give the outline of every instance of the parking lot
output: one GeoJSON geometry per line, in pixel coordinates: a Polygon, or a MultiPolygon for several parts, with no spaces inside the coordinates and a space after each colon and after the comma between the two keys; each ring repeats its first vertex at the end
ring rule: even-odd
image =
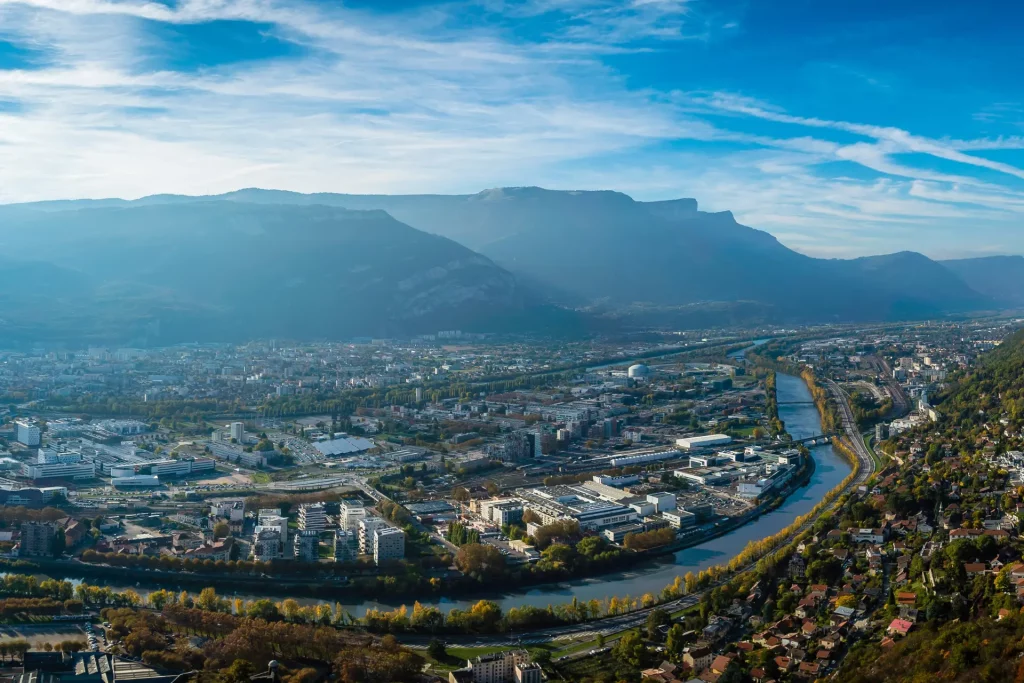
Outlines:
{"type": "Polygon", "coordinates": [[[0,626],[0,641],[24,640],[36,647],[49,643],[55,645],[64,641],[88,641],[88,633],[84,624],[53,623],[55,624],[38,624],[8,625],[0,626]]]}

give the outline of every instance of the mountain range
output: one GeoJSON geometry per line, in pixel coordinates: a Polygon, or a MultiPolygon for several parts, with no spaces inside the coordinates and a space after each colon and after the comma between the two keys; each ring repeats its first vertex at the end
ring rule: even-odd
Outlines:
{"type": "Polygon", "coordinates": [[[406,334],[454,328],[481,331],[579,332],[589,324],[625,323],[703,326],[727,324],[897,320],[1024,306],[1024,257],[997,257],[938,262],[912,251],[846,260],[812,258],[787,248],[768,233],[738,224],[730,212],[704,213],[693,198],[643,203],[617,191],[568,192],[529,187],[492,189],[473,195],[373,195],[307,194],[251,189],[210,197],[159,195],[136,200],[77,200],[0,206],[0,277],[1,331],[17,339],[128,339],[150,343],[186,340],[232,340],[257,337],[336,338],[406,334]]]}

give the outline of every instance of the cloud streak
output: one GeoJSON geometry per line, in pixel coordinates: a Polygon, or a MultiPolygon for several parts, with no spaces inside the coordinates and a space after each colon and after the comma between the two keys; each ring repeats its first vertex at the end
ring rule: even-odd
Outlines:
{"type": "Polygon", "coordinates": [[[311,192],[467,192],[498,185],[544,184],[564,188],[615,188],[647,199],[694,195],[709,209],[733,209],[742,220],[790,239],[795,247],[820,254],[886,251],[894,235],[911,242],[914,227],[943,235],[966,223],[991,231],[1015,219],[1024,200],[1012,184],[1024,177],[1024,171],[1003,159],[986,156],[1024,148],[1022,137],[927,137],[899,128],[794,114],[755,99],[723,92],[699,92],[633,85],[612,57],[659,50],[727,28],[707,18],[708,5],[697,0],[522,0],[468,0],[387,15],[298,0],[185,0],[175,3],[104,0],[0,0],[0,38],[39,55],[37,64],[0,70],[0,202],[75,196],[138,196],[160,192],[209,194],[251,185],[311,192]],[[154,27],[171,27],[188,41],[191,27],[238,21],[303,49],[293,54],[191,67],[162,62],[167,36],[154,27]],[[913,155],[941,162],[941,169],[915,162],[913,155]],[[467,23],[459,17],[474,10],[477,20],[467,23]],[[865,171],[851,175],[842,164],[865,171]],[[528,35],[523,26],[544,26],[528,35]]]}

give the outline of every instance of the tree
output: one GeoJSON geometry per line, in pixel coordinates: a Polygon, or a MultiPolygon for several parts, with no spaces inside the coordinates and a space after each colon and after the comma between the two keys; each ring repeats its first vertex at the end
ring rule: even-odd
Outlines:
{"type": "Polygon", "coordinates": [[[995,589],[1001,592],[1008,590],[1010,588],[1011,584],[1009,573],[1010,564],[1002,569],[996,577],[994,584],[995,589]]]}
{"type": "Polygon", "coordinates": [[[213,528],[213,534],[215,539],[226,538],[230,533],[230,525],[226,522],[218,522],[213,528]]]}
{"type": "Polygon", "coordinates": [[[737,659],[733,659],[726,668],[718,680],[718,683],[744,683],[745,679],[746,678],[738,660],[737,659]]]}
{"type": "Polygon", "coordinates": [[[522,522],[525,524],[540,524],[542,521],[541,517],[533,510],[528,509],[523,512],[522,522]]]}
{"type": "Polygon", "coordinates": [[[248,661],[241,659],[237,659],[224,671],[223,679],[228,683],[249,683],[251,676],[255,673],[253,665],[248,661]]]}
{"type": "Polygon", "coordinates": [[[52,543],[52,553],[53,557],[58,558],[62,556],[66,548],[66,539],[64,531],[61,529],[57,529],[54,535],[52,543]]]}
{"type": "Polygon", "coordinates": [[[427,648],[427,652],[430,657],[437,661],[443,661],[447,656],[446,646],[443,642],[437,639],[432,639],[427,648]]]}
{"type": "Polygon", "coordinates": [[[648,657],[648,651],[642,640],[638,631],[632,630],[623,635],[613,649],[613,656],[621,662],[629,666],[637,669],[642,668],[648,657]]]}
{"type": "Polygon", "coordinates": [[[661,635],[659,628],[671,624],[671,617],[665,610],[658,608],[654,608],[648,615],[646,622],[647,637],[650,641],[659,640],[661,635]]]}
{"type": "Polygon", "coordinates": [[[200,593],[196,601],[196,606],[200,609],[208,611],[220,611],[222,601],[217,595],[214,587],[205,587],[200,593]]]}
{"type": "Polygon", "coordinates": [[[856,596],[852,595],[844,595],[839,597],[837,601],[837,606],[842,607],[856,607],[858,603],[856,596]]]}
{"type": "Polygon", "coordinates": [[[608,543],[602,536],[587,536],[577,543],[576,547],[576,551],[580,554],[590,559],[594,558],[601,553],[608,549],[608,543]]]}
{"type": "Polygon", "coordinates": [[[571,546],[563,544],[553,544],[546,548],[542,553],[542,560],[556,567],[564,567],[572,565],[576,555],[575,551],[571,546]]]}
{"type": "Polygon", "coordinates": [[[668,655],[672,660],[677,660],[682,656],[685,646],[684,629],[681,624],[676,623],[671,626],[667,635],[665,648],[668,655]]]}
{"type": "Polygon", "coordinates": [[[287,598],[281,604],[281,611],[287,621],[297,621],[301,611],[301,607],[298,602],[293,599],[287,598]]]}
{"type": "Polygon", "coordinates": [[[281,616],[277,606],[271,601],[267,599],[258,599],[249,604],[245,614],[251,618],[262,619],[269,622],[279,620],[281,616]]]}
{"type": "Polygon", "coordinates": [[[501,574],[505,568],[505,558],[498,549],[492,546],[474,543],[461,546],[456,555],[455,561],[456,565],[462,572],[481,576],[501,574]]]}
{"type": "Polygon", "coordinates": [[[542,526],[532,535],[538,548],[542,550],[555,541],[563,543],[574,544],[582,538],[579,522],[575,520],[559,520],[554,523],[542,526]]]}

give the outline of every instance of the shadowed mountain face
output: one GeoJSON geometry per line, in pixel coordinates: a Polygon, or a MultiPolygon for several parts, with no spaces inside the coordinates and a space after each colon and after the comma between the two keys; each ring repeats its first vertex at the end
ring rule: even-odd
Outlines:
{"type": "Polygon", "coordinates": [[[941,264],[957,275],[974,290],[993,299],[1004,306],[1015,307],[1024,306],[1024,256],[992,256],[986,257],[942,261],[941,264]]]}
{"type": "Polygon", "coordinates": [[[0,207],[0,249],[7,254],[28,255],[46,263],[0,262],[9,334],[40,338],[70,338],[78,328],[88,338],[144,338],[150,341],[238,339],[272,336],[295,338],[343,338],[360,335],[377,336],[448,329],[492,329],[531,320],[536,312],[510,274],[482,256],[450,240],[413,229],[381,211],[352,211],[330,206],[260,205],[229,201],[166,202],[145,202],[84,208],[80,205],[0,207]]]}
{"type": "Polygon", "coordinates": [[[71,270],[88,281],[77,289],[129,293],[135,317],[167,337],[197,338],[288,337],[337,337],[445,329],[506,330],[545,329],[573,320],[566,311],[537,305],[539,300],[578,306],[598,303],[597,311],[632,310],[626,321],[709,325],[757,322],[857,321],[917,318],[993,307],[993,288],[971,287],[956,269],[911,252],[846,260],[812,258],[787,248],[769,234],[738,224],[730,212],[702,213],[693,199],[641,203],[619,192],[567,192],[530,188],[503,188],[471,195],[367,196],[243,190],[216,197],[155,196],[129,202],[118,200],[51,202],[0,207],[0,249],[71,270]]]}
{"type": "MultiPolygon", "coordinates": [[[[618,191],[570,192],[528,187],[493,189],[473,195],[414,195],[404,196],[320,194],[306,195],[279,191],[243,190],[221,196],[238,202],[324,204],[362,210],[381,209],[413,227],[449,238],[485,255],[555,301],[574,303],[600,301],[615,305],[641,302],[662,308],[739,302],[760,312],[756,319],[780,322],[895,319],[921,317],[992,307],[989,298],[970,288],[956,274],[920,254],[910,252],[849,260],[815,259],[793,251],[767,233],[738,224],[730,212],[702,213],[693,198],[641,203],[618,191]]],[[[186,198],[153,197],[142,202],[190,201],[186,198]]]]}

